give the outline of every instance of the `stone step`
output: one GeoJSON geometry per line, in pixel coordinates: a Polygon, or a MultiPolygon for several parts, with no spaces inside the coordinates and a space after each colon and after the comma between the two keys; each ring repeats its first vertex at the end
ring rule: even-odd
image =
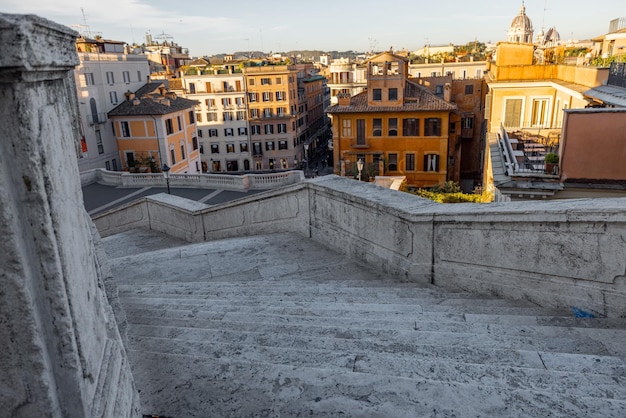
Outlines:
{"type": "Polygon", "coordinates": [[[437,416],[511,416],[544,417],[548,414],[559,416],[593,416],[600,410],[603,417],[623,417],[626,413],[626,401],[601,398],[583,397],[504,386],[475,385],[466,383],[442,382],[418,378],[394,377],[340,370],[232,361],[228,358],[209,361],[199,357],[130,350],[129,354],[137,371],[135,380],[142,395],[142,406],[146,414],[176,416],[185,411],[185,417],[228,416],[324,416],[331,414],[338,416],[398,417],[437,416]]]}
{"type": "MultiPolygon", "coordinates": [[[[448,358],[424,358],[412,355],[392,354],[331,352],[324,350],[297,350],[280,347],[263,347],[234,344],[217,344],[208,342],[188,341],[176,339],[140,338],[132,341],[133,350],[185,355],[212,361],[216,359],[229,359],[234,362],[241,362],[288,365],[298,367],[317,367],[322,364],[327,369],[350,370],[356,372],[394,377],[405,377],[451,383],[461,383],[486,386],[508,386],[523,389],[537,390],[580,397],[594,397],[616,399],[626,399],[626,386],[625,367],[617,372],[605,368],[601,370],[612,374],[594,373],[566,372],[546,369],[541,361],[536,362],[534,367],[521,367],[508,364],[477,364],[463,361],[455,361],[448,358]]],[[[532,353],[540,358],[541,353],[532,353]]]]}
{"type": "MultiPolygon", "coordinates": [[[[516,302],[499,299],[464,299],[465,303],[451,303],[431,304],[426,300],[415,299],[411,300],[407,299],[400,300],[390,299],[385,303],[379,300],[364,301],[357,298],[351,299],[347,297],[334,299],[333,297],[318,297],[307,300],[299,300],[298,295],[273,297],[265,296],[254,298],[240,299],[218,298],[214,296],[200,297],[190,296],[178,298],[126,295],[119,297],[125,307],[151,307],[155,309],[175,309],[219,311],[223,309],[227,311],[245,306],[250,307],[279,306],[286,311],[297,311],[311,315],[320,315],[337,316],[343,312],[350,311],[356,313],[378,311],[386,312],[419,313],[429,312],[443,315],[448,314],[454,314],[461,315],[470,313],[479,314],[506,315],[525,315],[536,316],[544,315],[555,316],[566,315],[567,311],[556,309],[547,309],[534,306],[515,306],[516,302]]],[[[523,301],[518,305],[527,305],[523,301]]]]}
{"type": "MultiPolygon", "coordinates": [[[[576,317],[573,321],[554,321],[555,325],[548,321],[541,323],[535,320],[522,325],[515,322],[511,324],[499,322],[493,323],[473,321],[463,321],[462,317],[442,320],[440,316],[409,313],[385,312],[378,312],[374,315],[356,315],[352,316],[336,315],[327,316],[315,315],[292,315],[279,312],[256,312],[253,316],[248,312],[231,311],[227,312],[182,310],[176,309],[139,309],[133,308],[127,311],[129,322],[146,324],[146,318],[156,318],[159,324],[172,320],[180,320],[183,326],[195,326],[215,328],[229,328],[232,322],[246,324],[254,320],[254,324],[262,323],[271,326],[278,324],[303,327],[308,331],[308,327],[327,327],[330,323],[334,328],[347,329],[363,329],[404,330],[442,332],[453,332],[482,334],[521,335],[529,337],[534,336],[540,338],[573,338],[590,337],[604,343],[606,347],[612,346],[614,341],[626,341],[626,329],[610,327],[606,328],[585,326],[577,328],[576,324],[585,322],[576,317]]],[[[626,357],[626,351],[620,343],[609,352],[614,355],[618,353],[626,357]]],[[[486,315],[486,319],[493,318],[493,315],[486,315]]],[[[595,320],[586,318],[587,323],[595,320]]],[[[614,325],[615,320],[608,323],[614,325]]]]}
{"type": "Polygon", "coordinates": [[[226,343],[231,342],[277,346],[295,346],[314,349],[326,349],[338,351],[362,351],[367,350],[393,352],[402,351],[411,352],[413,345],[417,343],[428,345],[443,345],[452,344],[458,346],[493,347],[505,349],[515,348],[529,350],[604,355],[614,354],[599,341],[581,335],[555,334],[546,336],[533,332],[517,332],[503,328],[485,333],[448,331],[444,330],[426,331],[410,329],[402,330],[370,329],[363,328],[359,329],[336,327],[330,323],[326,326],[320,325],[297,325],[268,323],[172,319],[165,320],[156,317],[136,318],[129,319],[129,335],[151,336],[164,338],[168,337],[201,341],[217,341],[226,343]]]}

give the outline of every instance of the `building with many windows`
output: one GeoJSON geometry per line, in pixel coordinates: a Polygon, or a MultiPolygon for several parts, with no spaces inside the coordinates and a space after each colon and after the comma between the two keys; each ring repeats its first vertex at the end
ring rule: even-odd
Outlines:
{"type": "Polygon", "coordinates": [[[168,91],[165,82],[151,82],[133,93],[128,92],[125,96],[125,100],[108,114],[115,133],[124,170],[135,171],[159,171],[165,163],[171,168],[171,173],[201,173],[199,146],[196,127],[196,109],[197,102],[177,96],[174,92],[168,91]]]}
{"type": "Polygon", "coordinates": [[[124,92],[135,91],[145,84],[149,73],[148,61],[145,55],[130,53],[123,42],[100,39],[93,39],[81,36],[76,41],[77,54],[80,62],[74,71],[77,89],[79,109],[81,119],[82,137],[78,163],[80,171],[99,168],[116,171],[122,169],[115,135],[106,114],[124,100],[124,92]]]}
{"type": "Polygon", "coordinates": [[[235,72],[223,69],[217,70],[207,69],[196,71],[202,74],[187,74],[182,76],[182,86],[187,98],[197,101],[196,116],[201,159],[203,172],[214,173],[249,171],[253,167],[251,158],[248,119],[248,114],[244,75],[240,72],[235,72]]]}
{"type": "Polygon", "coordinates": [[[253,170],[273,170],[293,168],[299,168],[298,161],[302,161],[302,151],[301,140],[298,136],[298,107],[299,103],[298,90],[297,70],[291,66],[282,65],[245,66],[244,71],[248,106],[251,152],[254,163],[253,170]]]}
{"type": "MultiPolygon", "coordinates": [[[[330,107],[328,113],[332,116],[334,156],[337,173],[359,177],[357,161],[363,162],[362,178],[367,179],[375,175],[405,176],[409,186],[420,187],[433,186],[447,181],[447,169],[450,114],[457,110],[457,106],[439,97],[424,87],[409,79],[408,59],[384,51],[367,61],[367,90],[353,97],[346,93],[338,95],[338,104],[330,107]]],[[[450,86],[446,86],[448,98],[450,93],[450,86]]]]}

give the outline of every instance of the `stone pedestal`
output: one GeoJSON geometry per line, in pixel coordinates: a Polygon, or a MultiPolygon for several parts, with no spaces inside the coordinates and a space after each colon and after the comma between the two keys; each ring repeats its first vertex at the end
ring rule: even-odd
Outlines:
{"type": "Polygon", "coordinates": [[[73,70],[78,61],[74,45],[76,33],[64,27],[38,17],[0,14],[0,192],[0,342],[0,410],[3,416],[20,417],[119,417],[140,416],[138,398],[120,335],[104,289],[101,264],[95,250],[90,221],[83,206],[76,152],[80,133],[73,70]]]}

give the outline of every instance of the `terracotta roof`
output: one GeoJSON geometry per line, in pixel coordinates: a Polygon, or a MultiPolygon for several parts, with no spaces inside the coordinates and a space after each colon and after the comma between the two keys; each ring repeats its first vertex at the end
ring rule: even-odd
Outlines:
{"type": "Polygon", "coordinates": [[[194,108],[199,102],[179,97],[166,89],[164,96],[159,90],[160,87],[166,88],[165,82],[149,82],[134,93],[134,99],[126,99],[119,105],[108,113],[109,116],[129,116],[152,115],[163,115],[189,109],[194,108]]]}
{"type": "Polygon", "coordinates": [[[349,106],[345,106],[333,105],[328,109],[327,113],[359,113],[382,112],[398,112],[443,111],[452,111],[457,110],[457,106],[442,99],[432,93],[424,87],[408,80],[405,85],[404,94],[404,101],[402,105],[398,106],[368,106],[367,91],[361,93],[351,97],[349,106]]]}

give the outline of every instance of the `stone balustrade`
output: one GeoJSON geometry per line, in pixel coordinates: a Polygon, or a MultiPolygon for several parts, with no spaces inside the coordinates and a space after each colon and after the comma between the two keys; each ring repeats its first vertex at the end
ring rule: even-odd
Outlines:
{"type": "Polygon", "coordinates": [[[300,233],[382,272],[410,281],[435,284],[444,287],[531,301],[545,307],[575,307],[601,316],[626,317],[626,198],[479,204],[438,204],[409,194],[335,176],[325,176],[220,205],[210,207],[178,197],[163,194],[147,197],[93,218],[103,237],[139,227],[157,230],[193,242],[256,234],[291,231],[300,233]]]}
{"type": "MultiPolygon", "coordinates": [[[[223,174],[169,174],[170,187],[221,189],[237,191],[261,190],[299,183],[305,179],[302,171],[288,171],[282,172],[259,174],[231,175],[223,174]]],[[[103,169],[93,169],[81,173],[81,182],[83,186],[92,183],[99,183],[110,186],[133,187],[166,187],[166,181],[162,173],[148,173],[138,174],[126,172],[110,171],[103,169]]]]}

